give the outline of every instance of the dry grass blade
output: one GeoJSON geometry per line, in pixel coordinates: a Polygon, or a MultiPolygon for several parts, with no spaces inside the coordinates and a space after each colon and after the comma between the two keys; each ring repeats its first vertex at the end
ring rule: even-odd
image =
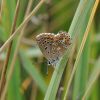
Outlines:
{"type": "Polygon", "coordinates": [[[3,7],[4,1],[4,0],[1,1],[1,6],[0,17],[2,16],[3,7]]]}
{"type": "Polygon", "coordinates": [[[33,10],[25,19],[21,24],[16,30],[8,39],[3,45],[0,49],[0,54],[2,52],[13,39],[17,34],[23,27],[31,18],[39,9],[41,6],[45,1],[46,0],[41,0],[38,4],[33,10]]]}
{"type": "MultiPolygon", "coordinates": [[[[15,64],[16,58],[17,57],[17,53],[18,53],[19,46],[24,33],[24,30],[25,30],[26,26],[27,23],[26,22],[24,24],[16,46],[16,45],[15,52],[14,52],[14,56],[11,64],[10,69],[9,68],[8,77],[7,77],[7,81],[5,85],[4,91],[1,98],[1,100],[4,100],[7,90],[9,84],[9,81],[10,81],[13,72],[13,69],[14,69],[14,64],[15,64]]],[[[29,14],[30,9],[32,5],[32,0],[30,0],[27,9],[25,17],[29,14]]],[[[41,3],[41,0],[40,3],[36,6],[36,8],[33,10],[34,13],[32,13],[32,16],[36,11],[38,11],[41,6],[43,2],[43,0],[42,3],[41,3]],[[40,4],[41,4],[41,5],[40,4]]]]}
{"type": "MultiPolygon", "coordinates": [[[[0,88],[0,97],[2,92],[2,91],[4,87],[6,79],[5,77],[7,69],[8,64],[11,51],[12,43],[13,42],[11,42],[8,47],[7,55],[5,60],[4,65],[2,71],[1,77],[0,88]]],[[[13,22],[11,32],[10,34],[12,35],[15,30],[16,26],[17,19],[19,10],[20,3],[19,0],[17,2],[17,3],[15,11],[14,21],[13,22]]]]}
{"type": "Polygon", "coordinates": [[[99,3],[99,0],[96,0],[94,6],[92,10],[88,24],[85,32],[83,37],[81,45],[79,49],[79,51],[77,55],[76,59],[72,73],[69,81],[68,84],[66,92],[64,99],[65,100],[66,100],[67,94],[69,90],[73,77],[75,72],[77,68],[78,63],[81,55],[86,41],[89,31],[90,27],[94,17],[97,7],[99,3]]]}

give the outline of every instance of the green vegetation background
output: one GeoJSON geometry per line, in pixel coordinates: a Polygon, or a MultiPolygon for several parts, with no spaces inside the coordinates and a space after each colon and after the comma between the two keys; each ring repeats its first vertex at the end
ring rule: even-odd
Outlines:
{"type": "MultiPolygon", "coordinates": [[[[97,0],[47,0],[30,20],[27,24],[26,28],[24,30],[24,35],[21,41],[16,61],[14,65],[14,68],[12,76],[8,87],[6,96],[6,100],[45,100],[52,100],[54,99],[59,100],[63,100],[65,96],[66,92],[66,90],[71,73],[76,60],[77,54],[79,50],[80,45],[82,42],[83,36],[87,26],[92,10],[93,7],[96,1],[97,0]],[[47,72],[47,60],[45,59],[37,45],[35,38],[38,34],[45,32],[51,32],[56,34],[61,30],[69,32],[71,32],[72,38],[73,39],[75,40],[73,45],[74,47],[73,51],[71,53],[71,57],[70,55],[69,59],[67,63],[67,58],[63,60],[64,64],[60,64],[61,73],[57,76],[53,73],[55,69],[51,66],[50,66],[48,70],[48,75],[47,72]],[[61,66],[65,66],[63,71],[61,67],[61,66]],[[51,84],[49,84],[51,79],[52,79],[51,84]],[[56,76],[57,80],[52,80],[55,79],[56,76]],[[82,8],[82,11],[79,9],[82,8]],[[76,14],[76,19],[75,17],[76,14]]],[[[100,1],[94,17],[86,42],[79,61],[78,64],[77,69],[68,92],[67,97],[68,100],[81,100],[84,95],[86,90],[87,90],[89,85],[94,81],[94,83],[91,87],[91,89],[86,97],[87,100],[100,100],[100,45],[100,1]],[[99,77],[95,80],[96,79],[94,78],[98,76],[99,77]],[[95,73],[99,73],[98,75],[95,73]]],[[[3,5],[2,14],[0,17],[0,48],[5,42],[8,38],[9,38],[13,21],[14,19],[16,4],[17,4],[17,0],[3,0],[3,5]]],[[[17,21],[16,29],[23,22],[25,14],[28,4],[31,0],[20,0],[20,4],[17,21]]],[[[9,57],[9,63],[7,67],[7,72],[9,71],[10,65],[12,62],[13,57],[17,42],[19,41],[18,36],[20,35],[18,35],[13,39],[13,44],[11,48],[11,53],[9,57]]],[[[5,61],[7,52],[7,46],[6,49],[1,53],[0,54],[0,74],[1,76],[3,66],[4,66],[5,61]]],[[[37,0],[33,0],[31,8],[31,12],[35,7],[35,6],[41,1],[37,0]]],[[[8,72],[5,76],[7,77],[8,72]]],[[[21,30],[20,32],[17,34],[20,34],[21,30]]]]}

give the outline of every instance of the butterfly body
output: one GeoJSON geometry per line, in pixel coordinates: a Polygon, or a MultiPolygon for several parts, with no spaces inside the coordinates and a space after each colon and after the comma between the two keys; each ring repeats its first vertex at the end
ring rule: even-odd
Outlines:
{"type": "Polygon", "coordinates": [[[38,35],[37,34],[36,40],[39,47],[43,54],[44,54],[45,58],[47,58],[48,62],[48,64],[54,65],[55,66],[59,60],[63,55],[67,49],[68,47],[71,43],[71,39],[69,34],[65,32],[61,32],[57,34],[56,35],[52,33],[42,33],[38,35]]]}

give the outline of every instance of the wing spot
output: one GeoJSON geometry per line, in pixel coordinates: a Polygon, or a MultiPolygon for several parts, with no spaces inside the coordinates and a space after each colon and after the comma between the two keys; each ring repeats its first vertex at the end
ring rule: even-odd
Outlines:
{"type": "Polygon", "coordinates": [[[45,51],[47,48],[48,47],[45,47],[45,51]]]}
{"type": "Polygon", "coordinates": [[[49,51],[48,53],[50,53],[49,51]]]}

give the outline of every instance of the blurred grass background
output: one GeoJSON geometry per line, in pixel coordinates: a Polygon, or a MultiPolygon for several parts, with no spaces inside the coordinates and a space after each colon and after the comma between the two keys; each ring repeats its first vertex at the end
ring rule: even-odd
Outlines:
{"type": "MultiPolygon", "coordinates": [[[[56,0],[47,0],[30,20],[27,24],[24,30],[24,35],[21,40],[20,46],[18,50],[18,53],[14,67],[13,73],[8,87],[7,89],[6,100],[43,100],[45,96],[47,88],[49,85],[54,69],[51,65],[48,71],[48,75],[46,74],[47,70],[47,63],[36,43],[35,38],[35,36],[41,33],[46,32],[51,32],[55,33],[55,34],[61,30],[69,32],[68,31],[69,29],[72,21],[75,14],[76,10],[78,10],[78,6],[79,2],[82,2],[82,0],[64,0],[60,1],[56,0]]],[[[68,100],[81,100],[83,95],[85,91],[92,82],[94,76],[95,77],[97,72],[98,74],[99,72],[98,78],[93,85],[86,99],[89,100],[100,100],[100,47],[100,1],[97,9],[92,23],[88,38],[87,38],[85,46],[78,64],[78,68],[76,72],[69,91],[68,92],[68,100]]],[[[84,10],[83,15],[80,15],[80,19],[80,23],[85,23],[79,27],[75,27],[77,28],[75,32],[78,32],[78,36],[75,39],[74,45],[75,45],[72,55],[66,65],[66,71],[64,71],[63,76],[61,80],[59,79],[60,83],[59,88],[57,88],[56,100],[63,100],[65,89],[72,71],[76,58],[84,33],[84,31],[88,22],[91,11],[95,0],[86,0],[87,5],[89,4],[88,10],[84,8],[87,6],[83,5],[84,10]],[[81,19],[84,17],[84,20],[81,19]]],[[[9,37],[11,32],[12,24],[14,19],[17,0],[3,0],[3,6],[1,0],[0,3],[2,7],[2,12],[0,18],[0,47],[2,46],[9,37]]],[[[30,11],[32,11],[39,2],[39,0],[19,0],[20,4],[18,13],[16,28],[23,22],[28,5],[29,2],[32,2],[30,11]]],[[[8,62],[6,77],[8,77],[8,72],[10,67],[13,60],[14,52],[17,44],[19,40],[18,35],[14,38],[11,49],[11,52],[9,56],[9,64],[8,62]]],[[[5,61],[7,54],[7,48],[1,53],[0,54],[0,77],[2,72],[2,71],[5,61]]],[[[17,33],[20,34],[21,32],[17,33]]]]}

